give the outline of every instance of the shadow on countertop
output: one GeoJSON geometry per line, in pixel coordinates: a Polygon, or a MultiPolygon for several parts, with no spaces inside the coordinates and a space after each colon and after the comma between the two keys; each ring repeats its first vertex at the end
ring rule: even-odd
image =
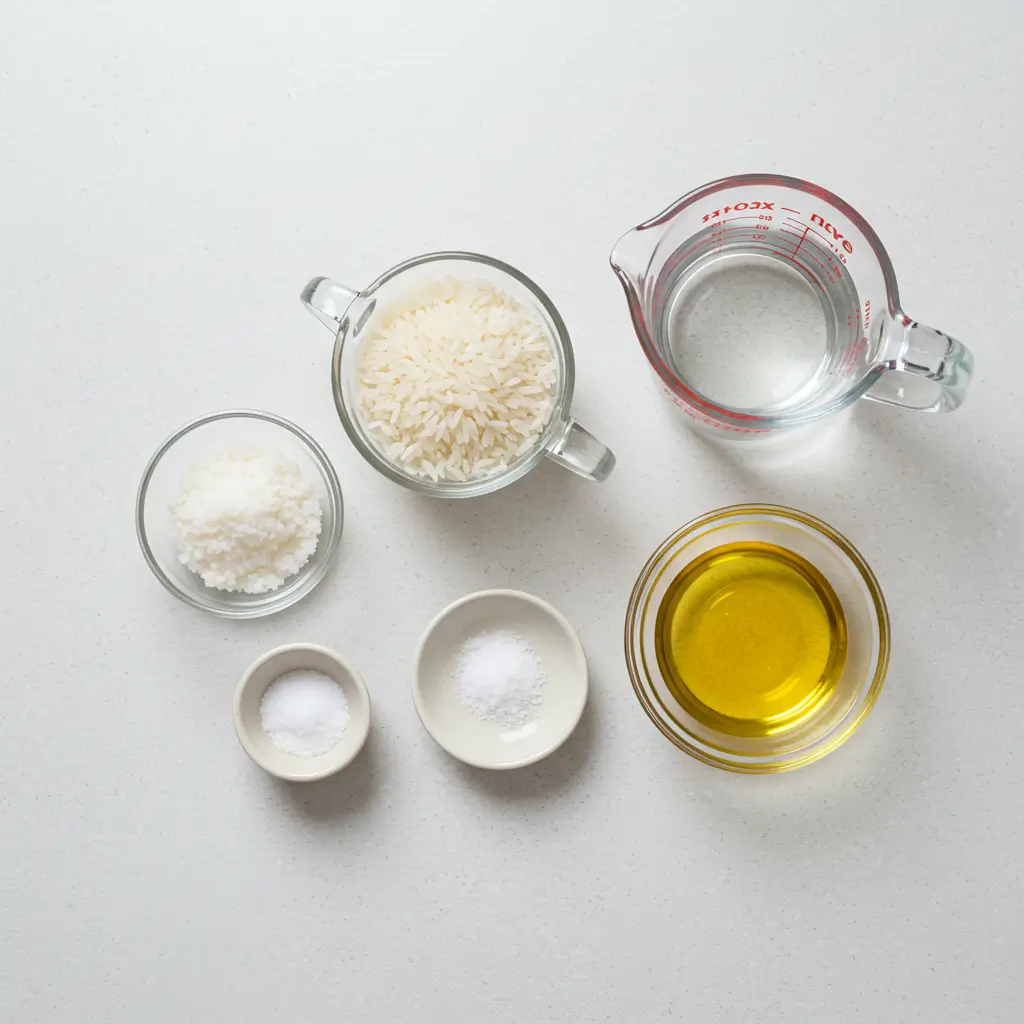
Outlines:
{"type": "Polygon", "coordinates": [[[579,779],[591,758],[597,738],[597,721],[592,691],[590,698],[574,731],[559,748],[543,760],[521,768],[505,770],[492,770],[474,767],[458,761],[439,749],[437,755],[445,759],[467,784],[490,800],[506,802],[543,803],[572,787],[579,779]]]}
{"type": "Polygon", "coordinates": [[[305,819],[318,822],[338,819],[366,812],[381,783],[379,757],[372,729],[363,748],[352,763],[334,775],[315,782],[289,782],[273,779],[275,790],[305,819]]]}

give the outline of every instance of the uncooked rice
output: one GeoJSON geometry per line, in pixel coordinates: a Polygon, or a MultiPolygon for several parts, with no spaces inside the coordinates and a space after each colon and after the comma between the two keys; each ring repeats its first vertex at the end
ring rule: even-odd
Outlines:
{"type": "Polygon", "coordinates": [[[500,472],[533,449],[552,416],[558,373],[549,333],[511,296],[485,281],[468,281],[447,277],[431,283],[380,312],[360,345],[357,369],[357,409],[362,424],[388,459],[415,475],[434,481],[469,481],[500,472]]]}

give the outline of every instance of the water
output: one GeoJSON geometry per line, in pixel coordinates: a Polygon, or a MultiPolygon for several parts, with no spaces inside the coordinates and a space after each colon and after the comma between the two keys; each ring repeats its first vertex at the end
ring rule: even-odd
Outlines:
{"type": "Polygon", "coordinates": [[[826,388],[841,364],[851,336],[847,323],[859,324],[859,301],[848,274],[823,287],[813,248],[794,261],[780,255],[770,234],[765,242],[729,246],[710,254],[706,249],[673,269],[668,279],[659,283],[665,297],[657,332],[659,347],[675,374],[693,390],[715,403],[740,411],[777,412],[789,411],[811,400],[826,388]]]}

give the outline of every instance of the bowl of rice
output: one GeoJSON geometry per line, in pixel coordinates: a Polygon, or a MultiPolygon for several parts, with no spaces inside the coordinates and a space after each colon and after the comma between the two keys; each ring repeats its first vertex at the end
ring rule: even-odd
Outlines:
{"type": "Polygon", "coordinates": [[[465,252],[441,252],[417,257],[389,270],[366,289],[354,292],[325,278],[314,278],[302,293],[302,301],[336,336],[332,365],[333,396],[345,430],[360,454],[387,478],[417,492],[445,498],[469,497],[492,492],[522,477],[547,457],[591,480],[604,480],[615,466],[613,453],[569,416],[575,376],[573,352],[566,326],[550,299],[521,271],[490,257],[465,252]]]}
{"type": "Polygon", "coordinates": [[[343,498],[338,478],[325,452],[311,436],[292,422],[271,413],[247,410],[227,410],[209,414],[184,425],[161,444],[145,468],[136,500],[136,531],[145,560],[160,583],[177,598],[198,609],[229,618],[256,618],[284,609],[310,593],[325,576],[339,546],[343,523],[343,498]]]}

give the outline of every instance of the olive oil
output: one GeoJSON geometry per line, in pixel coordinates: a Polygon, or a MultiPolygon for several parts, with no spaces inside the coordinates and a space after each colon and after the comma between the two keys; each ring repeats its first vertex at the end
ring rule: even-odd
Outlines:
{"type": "Polygon", "coordinates": [[[737,542],[714,548],[695,559],[672,581],[658,609],[656,620],[656,654],[662,674],[674,696],[690,715],[719,732],[739,736],[766,736],[791,730],[810,719],[827,703],[841,677],[847,654],[847,625],[840,601],[825,577],[804,558],[782,547],[762,542],[737,542]]]}

